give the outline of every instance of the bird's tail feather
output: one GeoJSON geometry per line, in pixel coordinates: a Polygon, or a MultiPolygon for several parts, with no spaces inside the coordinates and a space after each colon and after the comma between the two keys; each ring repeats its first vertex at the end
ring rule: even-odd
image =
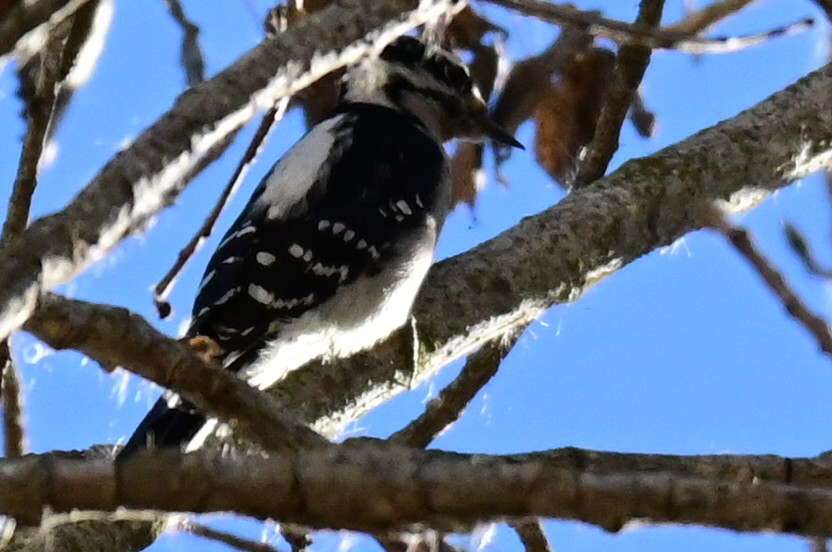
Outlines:
{"type": "Polygon", "coordinates": [[[166,400],[162,397],[145,417],[118,455],[117,460],[122,461],[139,451],[151,446],[159,448],[181,447],[187,444],[198,432],[206,422],[206,417],[199,413],[183,409],[169,407],[166,400]]]}

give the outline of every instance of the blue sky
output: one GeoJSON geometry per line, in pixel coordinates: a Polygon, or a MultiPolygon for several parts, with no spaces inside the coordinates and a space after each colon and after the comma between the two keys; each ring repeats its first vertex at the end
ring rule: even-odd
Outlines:
{"type": "MultiPolygon", "coordinates": [[[[832,412],[828,391],[832,386],[832,365],[753,273],[718,235],[698,231],[671,247],[645,256],[594,287],[579,302],[550,309],[521,339],[494,380],[474,401],[463,418],[435,442],[437,448],[498,453],[573,446],[636,452],[814,455],[832,447],[826,431],[832,412]]],[[[185,85],[178,61],[180,33],[159,2],[115,2],[113,22],[102,58],[90,83],[78,92],[59,131],[55,157],[43,170],[34,208],[36,217],[60,208],[125,144],[166,110],[185,85]]],[[[657,52],[643,83],[647,105],[659,115],[658,135],[645,141],[625,125],[613,168],[630,157],[646,155],[751,106],[824,62],[827,27],[821,24],[806,32],[736,53],[696,57],[676,52],[657,52]]],[[[279,127],[207,246],[189,265],[170,298],[176,311],[170,321],[157,321],[150,291],[209,209],[254,130],[247,128],[224,158],[207,169],[145,235],[126,241],[110,256],[62,289],[75,297],[128,306],[169,333],[177,334],[210,251],[263,173],[302,134],[300,115],[292,112],[279,127]]],[[[14,338],[18,356],[23,358],[29,443],[33,451],[80,448],[126,438],[157,394],[137,378],[106,374],[76,353],[52,353],[24,334],[14,338]]],[[[781,223],[791,221],[807,234],[823,259],[831,263],[829,199],[817,175],[774,195],[754,211],[738,216],[811,307],[828,318],[832,311],[828,284],[805,274],[785,243],[781,223]]],[[[447,223],[438,251],[439,258],[463,251],[558,201],[562,193],[535,164],[530,149],[516,153],[506,167],[509,188],[490,180],[474,212],[462,207],[447,223]]],[[[748,550],[757,552],[806,550],[806,542],[788,536],[748,535],[689,527],[638,527],[613,536],[581,523],[546,522],[553,544],[558,551],[748,550]]],[[[209,3],[184,1],[186,12],[203,29],[200,38],[210,75],[225,67],[261,39],[260,19],[269,3],[264,0],[223,0],[209,3]]],[[[8,196],[23,132],[12,69],[7,66],[0,81],[0,187],[8,196]]],[[[425,398],[453,378],[459,366],[447,368],[435,381],[389,403],[352,426],[349,432],[385,436],[420,412],[425,398]]],[[[811,2],[761,0],[715,30],[716,35],[755,32],[818,13],[811,2]]],[[[554,27],[489,7],[488,12],[512,32],[509,52],[517,58],[536,52],[554,38],[554,27]]],[[[638,3],[633,0],[578,1],[579,7],[604,9],[607,16],[632,20],[638,3]]],[[[223,550],[174,533],[152,547],[157,551],[223,550]]],[[[516,538],[504,527],[488,533],[491,550],[519,550],[516,538]]],[[[258,539],[263,526],[249,522],[225,521],[220,525],[258,539]]],[[[333,550],[345,542],[339,534],[319,539],[319,550],[333,550]]],[[[665,21],[673,21],[682,13],[681,0],[668,0],[665,21]]],[[[519,140],[532,145],[531,126],[520,128],[519,140]]],[[[360,538],[353,546],[370,549],[360,538]]]]}

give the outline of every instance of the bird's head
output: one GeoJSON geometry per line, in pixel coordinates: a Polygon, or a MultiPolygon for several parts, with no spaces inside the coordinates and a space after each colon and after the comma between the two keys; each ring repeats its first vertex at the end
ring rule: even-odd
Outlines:
{"type": "Polygon", "coordinates": [[[401,36],[384,48],[380,54],[357,65],[348,72],[343,99],[350,102],[361,102],[381,104],[399,110],[417,118],[442,141],[454,138],[464,138],[476,140],[490,138],[504,144],[523,148],[518,141],[489,118],[487,107],[463,62],[452,52],[410,36],[401,36]]]}

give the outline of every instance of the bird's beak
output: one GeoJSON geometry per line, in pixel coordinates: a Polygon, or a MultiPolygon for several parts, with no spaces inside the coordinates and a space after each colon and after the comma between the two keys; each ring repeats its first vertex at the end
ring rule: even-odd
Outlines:
{"type": "Polygon", "coordinates": [[[502,144],[518,148],[524,150],[524,146],[514,137],[509,133],[490,119],[486,113],[479,123],[484,135],[502,144]]]}
{"type": "Polygon", "coordinates": [[[467,110],[473,122],[474,132],[479,136],[484,136],[502,144],[525,150],[524,146],[509,133],[491,119],[489,115],[487,105],[476,88],[473,88],[471,96],[467,102],[467,110]]]}

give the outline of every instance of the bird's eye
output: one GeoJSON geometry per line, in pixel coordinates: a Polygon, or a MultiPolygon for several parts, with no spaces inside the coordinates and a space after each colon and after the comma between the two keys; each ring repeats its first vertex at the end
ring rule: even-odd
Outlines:
{"type": "Polygon", "coordinates": [[[446,82],[456,89],[464,92],[471,89],[471,82],[470,78],[464,69],[458,66],[449,64],[444,66],[444,74],[446,82]]]}
{"type": "Polygon", "coordinates": [[[423,43],[416,38],[405,35],[398,38],[386,47],[382,52],[380,57],[387,61],[399,63],[406,65],[415,65],[421,62],[425,54],[425,47],[423,43]]]}

